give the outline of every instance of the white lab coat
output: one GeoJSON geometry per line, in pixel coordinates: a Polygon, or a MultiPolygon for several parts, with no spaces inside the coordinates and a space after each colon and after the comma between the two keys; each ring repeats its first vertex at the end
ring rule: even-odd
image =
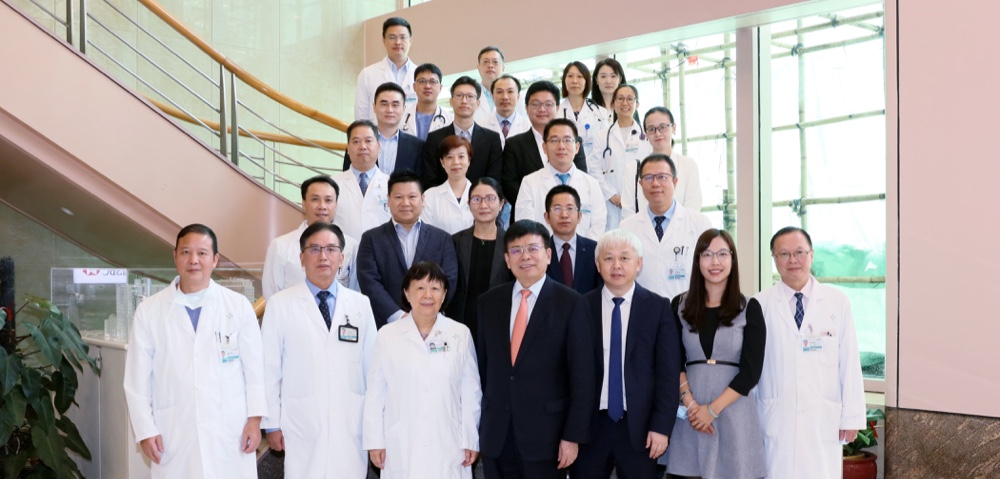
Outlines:
{"type": "Polygon", "coordinates": [[[354,238],[361,238],[364,232],[390,220],[391,216],[388,206],[388,176],[376,167],[369,172],[374,173],[369,180],[367,194],[363,196],[357,179],[350,169],[332,176],[340,187],[340,194],[338,200],[338,206],[334,221],[342,230],[345,234],[354,238]]]}
{"type": "Polygon", "coordinates": [[[531,127],[530,119],[525,114],[515,110],[514,118],[509,128],[507,137],[504,137],[501,125],[495,114],[488,117],[484,122],[479,124],[483,127],[497,132],[500,136],[502,145],[505,147],[506,138],[528,131],[531,127]]]}
{"type": "Polygon", "coordinates": [[[642,286],[666,298],[671,298],[689,289],[691,270],[694,263],[694,250],[698,237],[706,230],[713,227],[709,219],[701,213],[689,210],[679,203],[675,203],[676,207],[673,217],[664,231],[662,241],[658,241],[653,224],[647,209],[622,221],[619,228],[634,232],[643,243],[643,266],[637,279],[642,286]]]}
{"type": "Polygon", "coordinates": [[[597,134],[593,149],[587,159],[588,171],[598,180],[605,198],[608,215],[607,225],[609,229],[617,228],[623,216],[624,204],[628,201],[626,183],[634,181],[635,170],[628,168],[628,164],[639,162],[647,156],[651,150],[640,125],[634,122],[630,128],[631,134],[626,138],[622,136],[621,130],[617,123],[613,123],[597,134]],[[614,206],[609,199],[615,195],[620,195],[623,207],[614,206]],[[632,171],[630,178],[627,171],[632,171]]]}
{"type": "Polygon", "coordinates": [[[607,125],[608,111],[603,107],[598,105],[589,98],[585,99],[584,107],[581,110],[578,118],[576,118],[568,97],[560,103],[557,114],[561,117],[575,122],[579,135],[583,140],[582,146],[584,151],[584,155],[589,158],[594,146],[595,140],[600,132],[603,132],[607,125]]]}
{"type": "Polygon", "coordinates": [[[362,447],[362,423],[366,376],[375,342],[376,326],[368,298],[357,292],[338,286],[331,328],[327,329],[314,297],[304,281],[274,295],[268,304],[262,326],[265,361],[265,382],[269,415],[262,423],[263,429],[281,428],[285,444],[285,477],[294,478],[362,479],[366,477],[368,458],[362,447]],[[339,327],[348,323],[358,328],[358,342],[340,341],[339,327]]]}
{"type": "MultiPolygon", "coordinates": [[[[588,238],[596,240],[606,231],[607,212],[599,184],[592,176],[579,170],[573,165],[570,170],[571,176],[568,185],[574,187],[580,196],[581,202],[580,209],[582,216],[577,228],[577,233],[588,238]]],[[[514,216],[516,220],[532,220],[544,224],[552,232],[551,226],[544,219],[546,194],[554,187],[562,184],[551,165],[547,164],[544,167],[524,177],[519,190],[515,207],[514,216]]]]}
{"type": "Polygon", "coordinates": [[[471,227],[475,222],[469,206],[468,197],[472,182],[466,180],[465,188],[460,200],[456,198],[452,191],[450,184],[447,182],[427,190],[424,195],[424,207],[421,214],[421,219],[425,222],[446,231],[450,235],[471,227]]]}
{"type": "Polygon", "coordinates": [[[186,301],[178,289],[176,277],[171,285],[140,303],[135,313],[125,366],[124,387],[131,422],[137,441],[161,435],[163,448],[160,464],[152,464],[152,478],[185,478],[206,479],[257,478],[256,455],[242,453],[241,436],[248,417],[267,416],[263,377],[263,362],[260,330],[251,305],[247,298],[211,282],[202,303],[202,309],[196,333],[185,309],[186,301]]]}
{"type": "MultiPolygon", "coordinates": [[[[677,184],[674,191],[674,199],[689,209],[700,212],[702,207],[702,196],[699,170],[696,161],[675,151],[670,157],[674,161],[677,174],[677,184]]],[[[640,211],[644,211],[648,208],[648,204],[642,192],[637,175],[638,166],[645,157],[652,153],[652,147],[646,142],[640,148],[640,160],[626,163],[624,190],[622,197],[622,214],[624,219],[640,211]]]]}
{"type": "Polygon", "coordinates": [[[368,380],[369,387],[365,397],[364,449],[386,449],[385,466],[381,474],[383,479],[472,479],[472,467],[462,467],[465,449],[479,451],[478,427],[480,416],[481,389],[476,356],[469,328],[440,314],[426,340],[422,339],[412,317],[406,316],[379,330],[368,380]],[[431,344],[444,350],[431,353],[431,344]]]}
{"type": "Polygon", "coordinates": [[[801,330],[796,328],[791,307],[791,296],[787,296],[783,287],[779,284],[754,296],[761,304],[767,329],[765,356],[761,377],[756,390],[770,478],[795,478],[836,479],[841,477],[842,449],[839,439],[839,430],[865,429],[865,401],[863,380],[853,318],[848,298],[841,292],[812,278],[812,294],[807,304],[801,330]],[[811,336],[822,341],[823,350],[803,352],[803,343],[811,336]]]}
{"type": "MultiPolygon", "coordinates": [[[[417,102],[411,102],[407,104],[403,117],[404,119],[399,128],[404,132],[417,137],[416,114],[417,102]]],[[[429,126],[428,133],[434,131],[450,124],[453,122],[453,114],[451,110],[442,108],[441,106],[437,106],[437,109],[429,126]]]]}
{"type": "MultiPolygon", "coordinates": [[[[300,259],[300,237],[307,227],[307,222],[303,221],[301,225],[295,230],[272,240],[267,251],[262,277],[262,283],[263,295],[266,300],[279,291],[305,280],[305,272],[300,259]]],[[[337,276],[338,282],[345,287],[359,291],[356,270],[356,259],[359,242],[345,233],[345,245],[343,245],[344,260],[337,276]]]]}
{"type": "MultiPolygon", "coordinates": [[[[383,59],[366,67],[359,73],[356,84],[354,115],[355,120],[369,120],[376,123],[374,112],[374,97],[376,89],[382,84],[388,82],[397,82],[390,67],[388,56],[383,59]]],[[[405,100],[406,104],[415,103],[417,98],[414,86],[414,70],[418,67],[412,60],[408,59],[405,65],[406,73],[404,80],[401,86],[405,93],[405,100]]]]}

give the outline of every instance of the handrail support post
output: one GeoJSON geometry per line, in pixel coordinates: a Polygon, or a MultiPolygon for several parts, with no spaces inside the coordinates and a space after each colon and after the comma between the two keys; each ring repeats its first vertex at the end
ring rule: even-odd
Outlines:
{"type": "Polygon", "coordinates": [[[220,64],[219,77],[219,130],[218,134],[219,140],[219,152],[224,157],[228,156],[227,120],[227,113],[226,76],[226,70],[224,65],[220,64]]]}

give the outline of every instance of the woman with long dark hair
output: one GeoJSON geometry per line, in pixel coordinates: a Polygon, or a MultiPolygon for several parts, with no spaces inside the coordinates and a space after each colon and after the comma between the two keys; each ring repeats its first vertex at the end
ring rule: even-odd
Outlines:
{"type": "Polygon", "coordinates": [[[589,98],[592,88],[591,72],[583,62],[575,61],[566,65],[562,77],[562,92],[563,99],[558,108],[558,113],[561,117],[574,121],[577,127],[578,135],[583,139],[582,146],[585,156],[590,154],[597,134],[605,128],[609,114],[605,108],[589,98]]]}
{"type": "Polygon", "coordinates": [[[680,377],[680,397],[687,414],[687,421],[676,421],[668,450],[668,473],[682,477],[752,479],[764,477],[767,472],[756,399],[750,392],[760,379],[767,333],[760,304],[754,299],[747,300],[740,291],[738,264],[735,246],[731,236],[725,230],[709,229],[700,236],[695,247],[690,290],[674,298],[672,303],[682,340],[682,371],[680,377]]]}

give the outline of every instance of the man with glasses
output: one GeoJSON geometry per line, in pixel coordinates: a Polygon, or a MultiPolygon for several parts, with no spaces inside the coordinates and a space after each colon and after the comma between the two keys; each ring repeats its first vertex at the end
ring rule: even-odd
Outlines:
{"type": "MultiPolygon", "coordinates": [[[[531,127],[528,131],[508,137],[503,151],[502,174],[502,185],[505,195],[510,203],[516,205],[522,179],[527,175],[543,168],[547,160],[543,134],[547,124],[556,117],[557,108],[560,98],[560,90],[550,81],[539,81],[531,84],[526,92],[527,112],[531,127]]],[[[586,158],[581,147],[572,159],[578,171],[587,172],[586,158]]]]}
{"type": "Polygon", "coordinates": [[[451,125],[428,134],[423,153],[424,170],[422,175],[426,189],[443,184],[447,179],[447,174],[442,166],[439,151],[440,144],[447,136],[456,135],[469,141],[472,146],[470,162],[466,175],[469,181],[474,182],[486,175],[499,181],[501,173],[501,163],[503,149],[499,134],[491,130],[484,128],[474,121],[474,115],[480,103],[482,88],[475,80],[467,76],[461,76],[452,85],[450,103],[454,112],[454,120],[451,125]]]}
{"type": "MultiPolygon", "coordinates": [[[[377,129],[376,134],[380,147],[378,158],[377,167],[387,175],[397,170],[411,170],[419,174],[423,166],[422,155],[424,142],[412,134],[402,132],[399,128],[405,106],[405,93],[400,86],[392,82],[386,82],[378,87],[375,94],[374,107],[377,129]]],[[[344,156],[344,171],[348,170],[351,164],[350,152],[344,156]]]]}
{"type": "Polygon", "coordinates": [[[710,220],[699,212],[688,209],[674,199],[674,193],[677,182],[675,165],[668,156],[660,154],[652,154],[645,158],[639,166],[639,180],[647,206],[644,210],[621,221],[620,228],[631,231],[642,240],[645,268],[640,272],[638,282],[650,290],[669,299],[689,289],[693,254],[698,237],[706,230],[712,227],[710,220]]]}
{"type": "Polygon", "coordinates": [[[538,222],[527,220],[514,223],[504,236],[505,260],[516,281],[498,286],[483,294],[478,301],[479,337],[477,350],[483,393],[483,407],[480,425],[480,446],[486,479],[517,478],[531,479],[566,478],[566,470],[576,459],[580,443],[588,439],[596,385],[591,328],[586,327],[589,311],[583,297],[571,289],[546,277],[545,273],[551,257],[547,229],[538,222]]]}
{"type": "Polygon", "coordinates": [[[415,64],[409,59],[409,52],[411,47],[412,33],[411,25],[405,19],[398,17],[392,17],[383,22],[382,35],[384,45],[387,55],[384,59],[363,69],[358,76],[356,84],[355,104],[354,113],[355,120],[375,120],[375,113],[373,107],[377,87],[386,82],[393,82],[402,87],[406,95],[407,104],[417,101],[413,85],[415,64]]]}
{"type": "Polygon", "coordinates": [[[571,185],[557,185],[549,190],[546,196],[544,218],[552,232],[550,247],[554,251],[547,272],[552,279],[572,288],[582,295],[601,287],[603,283],[601,277],[598,273],[594,259],[596,241],[577,234],[577,228],[582,217],[580,195],[571,185]]]}
{"type": "Polygon", "coordinates": [[[457,287],[458,273],[457,258],[451,236],[446,232],[420,220],[424,199],[420,178],[414,173],[407,171],[397,171],[391,175],[388,183],[391,220],[363,234],[360,242],[357,264],[359,285],[362,293],[370,298],[378,328],[402,317],[403,280],[411,265],[421,261],[430,261],[438,264],[449,278],[445,305],[451,300],[457,287]]]}
{"type": "Polygon", "coordinates": [[[603,194],[597,180],[578,169],[574,164],[573,159],[581,149],[575,124],[572,120],[558,118],[549,122],[543,131],[545,140],[544,145],[548,160],[546,165],[523,178],[518,195],[520,199],[514,208],[514,219],[519,220],[527,219],[537,221],[543,219],[545,212],[545,199],[550,190],[557,185],[569,185],[575,189],[580,199],[579,212],[581,216],[579,228],[586,237],[597,238],[604,233],[607,219],[607,212],[603,194]]]}
{"type": "Polygon", "coordinates": [[[504,73],[505,67],[505,58],[498,46],[487,46],[480,50],[477,60],[477,68],[480,75],[483,88],[483,97],[475,116],[478,123],[485,125],[495,113],[496,107],[492,94],[494,82],[504,73]]]}
{"type": "Polygon", "coordinates": [[[841,478],[842,466],[841,444],[855,439],[859,430],[865,428],[866,415],[863,379],[854,323],[849,300],[843,292],[818,282],[811,272],[813,253],[811,238],[805,230],[795,227],[785,227],[776,232],[769,244],[781,281],[755,296],[761,305],[767,329],[767,335],[762,373],[756,388],[769,477],[804,477],[826,479],[841,478]]]}
{"type": "Polygon", "coordinates": [[[435,64],[426,63],[416,67],[414,85],[418,100],[407,104],[401,128],[404,132],[414,135],[425,142],[429,133],[444,127],[453,121],[452,111],[443,108],[437,104],[441,89],[442,72],[435,64]]]}
{"type": "Polygon", "coordinates": [[[265,361],[264,383],[269,413],[262,424],[267,434],[268,445],[276,451],[286,451],[284,476],[289,477],[327,478],[366,477],[368,457],[363,449],[361,420],[366,375],[376,336],[374,318],[368,298],[337,284],[335,276],[344,258],[342,248],[344,237],[339,226],[318,222],[305,229],[299,240],[301,263],[305,270],[305,280],[276,294],[269,300],[261,328],[265,361]]]}

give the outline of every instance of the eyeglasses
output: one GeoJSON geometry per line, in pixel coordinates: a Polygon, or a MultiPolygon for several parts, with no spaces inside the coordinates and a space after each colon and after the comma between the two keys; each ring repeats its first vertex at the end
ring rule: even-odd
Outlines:
{"type": "Polygon", "coordinates": [[[702,252],[700,256],[702,260],[711,260],[717,257],[720,262],[725,261],[731,258],[732,252],[727,249],[722,249],[715,252],[709,251],[707,250],[702,252]]]}
{"type": "Polygon", "coordinates": [[[519,257],[524,253],[528,253],[532,255],[536,255],[544,248],[541,244],[533,243],[525,246],[516,246],[512,247],[508,250],[508,254],[513,257],[519,257]]]}
{"type": "Polygon", "coordinates": [[[780,252],[773,255],[782,262],[787,262],[793,257],[798,261],[803,260],[806,256],[812,252],[812,250],[798,250],[794,252],[780,252]]]}
{"type": "Polygon", "coordinates": [[[318,246],[320,245],[310,245],[303,249],[302,251],[312,256],[319,256],[321,252],[325,252],[327,255],[331,255],[335,253],[339,252],[343,249],[340,246],[336,245],[318,246]]]}
{"type": "Polygon", "coordinates": [[[547,143],[554,146],[560,144],[560,143],[568,145],[572,145],[576,142],[576,138],[567,136],[568,137],[557,138],[559,137],[551,137],[546,140],[547,143]]]}
{"type": "Polygon", "coordinates": [[[490,204],[496,203],[499,198],[495,195],[490,195],[486,196],[472,196],[468,201],[472,204],[479,204],[483,202],[490,204]]]}
{"type": "Polygon", "coordinates": [[[478,96],[474,94],[456,94],[451,97],[460,101],[466,100],[471,102],[477,100],[478,96]]]}
{"type": "Polygon", "coordinates": [[[670,123],[663,123],[665,124],[653,125],[648,126],[644,129],[647,135],[651,135],[655,133],[663,133],[667,131],[674,124],[670,123]]]}
{"type": "Polygon", "coordinates": [[[578,208],[574,206],[568,206],[564,207],[560,205],[555,206],[551,207],[551,211],[558,216],[564,212],[570,215],[572,215],[578,212],[578,208]]]}
{"type": "Polygon", "coordinates": [[[645,175],[641,177],[641,181],[645,183],[650,184],[656,181],[662,182],[666,182],[673,178],[673,175],[664,173],[659,174],[654,174],[645,175]]]}
{"type": "Polygon", "coordinates": [[[635,104],[637,100],[635,97],[618,97],[614,100],[617,102],[632,105],[630,104],[635,104]]]}
{"type": "Polygon", "coordinates": [[[433,87],[439,85],[440,83],[441,82],[436,79],[418,79],[414,81],[416,82],[415,83],[421,86],[429,85],[433,87]]]}
{"type": "Polygon", "coordinates": [[[398,40],[405,43],[406,42],[410,39],[410,36],[406,35],[401,35],[391,34],[386,36],[386,39],[390,42],[395,42],[398,40]]]}
{"type": "Polygon", "coordinates": [[[536,110],[542,108],[549,109],[553,109],[557,106],[555,102],[530,102],[528,105],[529,108],[536,110]]]}

